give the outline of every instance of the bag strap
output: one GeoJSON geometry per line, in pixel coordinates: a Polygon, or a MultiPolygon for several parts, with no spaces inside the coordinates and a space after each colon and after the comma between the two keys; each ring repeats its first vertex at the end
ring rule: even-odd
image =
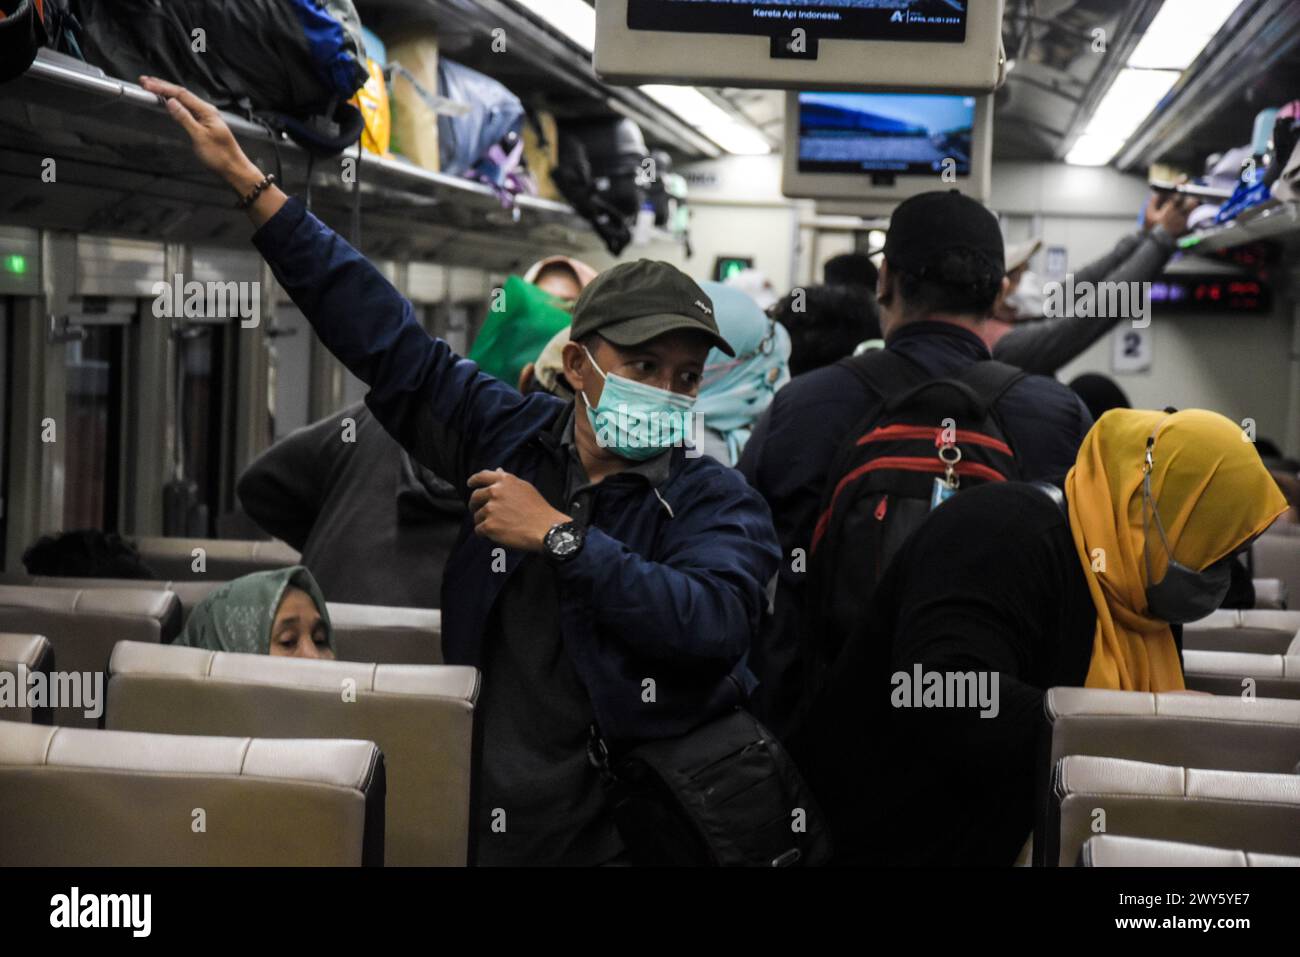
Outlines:
{"type": "Polygon", "coordinates": [[[1004,394],[1027,375],[1023,370],[999,361],[990,359],[977,362],[965,370],[957,377],[971,388],[980,398],[991,413],[1004,394]]]}
{"type": "Polygon", "coordinates": [[[859,380],[873,402],[885,397],[906,391],[929,376],[916,363],[902,355],[886,348],[871,351],[839,360],[837,364],[853,373],[859,380]]]}
{"type": "Polygon", "coordinates": [[[855,454],[858,439],[878,417],[880,406],[891,396],[906,392],[929,379],[928,374],[915,362],[886,348],[839,360],[837,364],[853,373],[859,380],[866,394],[866,403],[859,419],[842,440],[831,462],[827,488],[823,490],[823,510],[829,503],[829,495],[845,469],[845,462],[855,454]]]}

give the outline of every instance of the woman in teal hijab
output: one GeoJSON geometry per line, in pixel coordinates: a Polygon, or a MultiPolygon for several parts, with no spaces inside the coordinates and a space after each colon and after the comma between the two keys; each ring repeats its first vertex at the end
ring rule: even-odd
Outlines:
{"type": "Polygon", "coordinates": [[[324,597],[318,585],[306,567],[300,565],[250,574],[227,582],[194,607],[176,644],[216,651],[334,659],[332,632],[324,597]]]}
{"type": "Polygon", "coordinates": [[[733,359],[714,347],[707,357],[695,411],[704,426],[703,451],[727,465],[735,465],[757,419],[771,402],[775,392],[790,379],[788,364],[791,347],[789,336],[784,326],[767,316],[754,300],[738,289],[715,282],[706,281],[699,284],[712,301],[719,331],[736,352],[733,359]]]}

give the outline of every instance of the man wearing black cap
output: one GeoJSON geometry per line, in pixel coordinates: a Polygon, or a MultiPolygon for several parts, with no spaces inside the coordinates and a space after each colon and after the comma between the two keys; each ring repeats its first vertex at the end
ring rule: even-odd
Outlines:
{"type": "MultiPolygon", "coordinates": [[[[798,636],[803,617],[806,558],[831,464],[846,435],[881,397],[868,391],[861,377],[841,362],[799,376],[780,391],[759,421],[737,467],[771,505],[783,553],[773,615],[750,658],[760,681],[755,711],[778,734],[789,729],[803,685],[798,636]]],[[[921,379],[950,377],[991,356],[979,333],[1005,284],[1003,242],[996,218],[980,204],[955,191],[926,193],[902,202],[892,215],[877,283],[877,296],[887,351],[914,363],[921,379]]],[[[1024,479],[1062,482],[1092,419],[1075,394],[1055,380],[1028,375],[1005,392],[997,407],[1024,479]]],[[[866,355],[853,361],[877,361],[866,355]]]]}

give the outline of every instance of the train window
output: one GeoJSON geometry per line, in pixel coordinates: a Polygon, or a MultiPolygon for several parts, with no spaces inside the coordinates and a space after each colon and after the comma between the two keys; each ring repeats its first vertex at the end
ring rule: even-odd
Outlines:
{"type": "Polygon", "coordinates": [[[65,354],[66,388],[66,408],[65,443],[66,455],[63,520],[66,528],[100,528],[114,531],[117,527],[118,479],[121,461],[121,387],[123,326],[88,324],[84,328],[85,337],[67,343],[65,354]]]}
{"type": "Polygon", "coordinates": [[[312,338],[310,327],[298,309],[290,303],[285,303],[276,310],[274,323],[265,331],[268,340],[269,378],[268,397],[273,439],[279,440],[295,429],[306,425],[310,419],[310,397],[312,338]]]}
{"type": "Polygon", "coordinates": [[[0,296],[0,542],[7,541],[7,517],[9,509],[8,478],[8,464],[6,453],[10,447],[9,418],[10,397],[9,390],[12,379],[10,372],[10,356],[12,352],[10,312],[11,308],[9,300],[0,296]]]}
{"type": "Polygon", "coordinates": [[[177,394],[178,410],[177,457],[182,475],[192,478],[195,484],[188,497],[193,499],[186,503],[184,522],[185,531],[177,530],[168,533],[208,536],[214,535],[213,519],[219,509],[221,486],[221,439],[225,420],[222,384],[225,380],[227,326],[194,324],[183,327],[177,336],[177,394]]]}

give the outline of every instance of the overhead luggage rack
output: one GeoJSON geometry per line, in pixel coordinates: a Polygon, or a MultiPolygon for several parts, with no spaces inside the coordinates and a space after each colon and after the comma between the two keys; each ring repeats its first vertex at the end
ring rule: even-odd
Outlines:
{"type": "Polygon", "coordinates": [[[1187,251],[1206,252],[1228,248],[1266,239],[1282,241],[1300,239],[1300,203],[1289,201],[1254,214],[1248,209],[1239,218],[1205,231],[1192,233],[1178,240],[1179,249],[1187,251]]]}
{"type": "MultiPolygon", "coordinates": [[[[26,74],[0,87],[0,133],[6,145],[0,156],[0,223],[215,245],[246,246],[251,230],[247,218],[233,207],[233,194],[196,161],[187,138],[156,97],[134,83],[111,77],[72,58],[43,50],[26,74]]],[[[248,155],[266,171],[278,169],[282,188],[303,197],[310,191],[312,211],[347,236],[351,235],[353,205],[360,195],[362,250],[369,256],[508,269],[534,255],[540,246],[554,252],[575,252],[595,244],[588,225],[567,205],[533,197],[518,197],[512,210],[486,185],[424,169],[400,158],[382,158],[352,149],[337,157],[312,163],[305,150],[249,119],[226,112],[225,118],[248,155]]]]}

